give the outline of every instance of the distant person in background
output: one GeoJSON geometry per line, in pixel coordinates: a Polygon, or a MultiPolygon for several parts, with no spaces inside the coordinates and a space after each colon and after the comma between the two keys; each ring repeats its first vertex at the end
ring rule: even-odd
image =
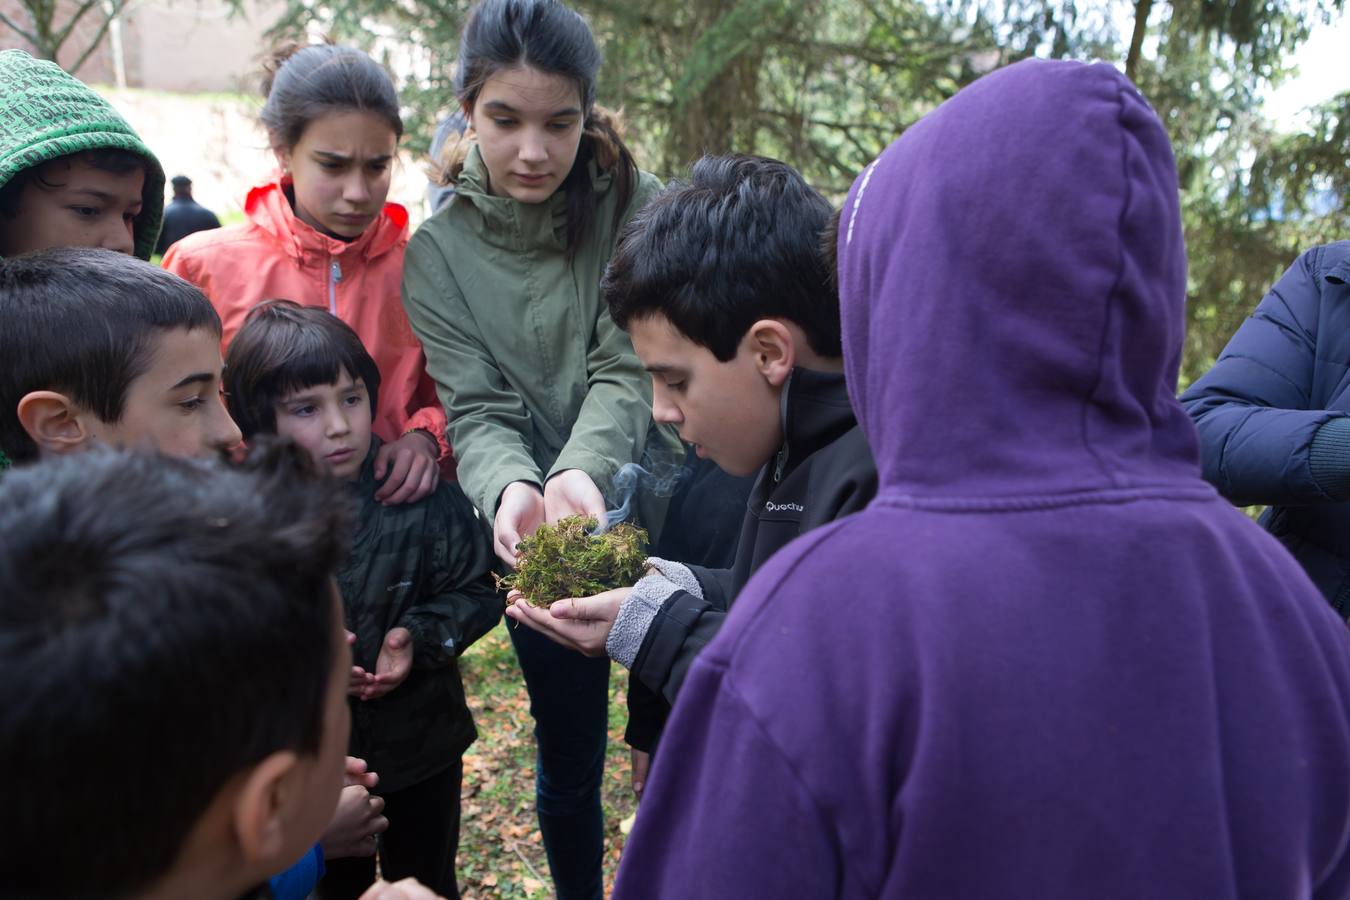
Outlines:
{"type": "Polygon", "coordinates": [[[186,175],[176,175],[171,180],[173,198],[164,210],[163,225],[156,247],[156,253],[163,255],[173,243],[190,234],[221,227],[220,221],[213,212],[197,203],[192,195],[192,182],[186,175]]]}

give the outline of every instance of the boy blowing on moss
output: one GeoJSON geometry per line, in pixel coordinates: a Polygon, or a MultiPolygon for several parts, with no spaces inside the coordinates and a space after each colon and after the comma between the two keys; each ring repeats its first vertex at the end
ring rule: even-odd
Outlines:
{"type": "MultiPolygon", "coordinates": [[[[390,507],[377,502],[374,462],[380,443],[370,428],[380,386],[379,370],[352,328],[324,310],[275,299],[255,307],[228,348],[225,392],[230,410],[248,440],[267,433],[288,437],[304,448],[330,477],[347,482],[358,506],[351,557],[337,574],[347,626],[356,636],[348,693],[353,719],[351,750],[381,772],[380,791],[390,825],[378,852],[385,877],[414,876],[444,896],[458,896],[454,868],[459,826],[462,754],[477,736],[457,668],[456,657],[500,620],[501,604],[491,576],[495,563],[489,530],[456,483],[442,482],[427,499],[390,507]]],[[[334,862],[319,885],[323,897],[354,897],[375,879],[374,859],[334,862]]]]}
{"type": "Polygon", "coordinates": [[[731,475],[759,474],[748,501],[732,567],[718,570],[650,557],[650,573],[634,586],[536,609],[517,599],[506,615],[590,656],[607,654],[631,669],[629,742],[634,748],[634,788],[640,794],[644,770],[663,716],[646,701],[645,690],[673,703],[691,662],[717,631],[737,593],[768,556],[804,532],[863,508],[875,494],[877,471],[849,404],[841,359],[839,306],[828,239],[833,214],[827,201],[787,164],[761,157],[731,156],[701,158],[686,181],[669,186],[624,228],[601,287],[615,322],[629,333],[638,356],[652,377],[654,421],[676,425],[683,440],[731,475]]]}

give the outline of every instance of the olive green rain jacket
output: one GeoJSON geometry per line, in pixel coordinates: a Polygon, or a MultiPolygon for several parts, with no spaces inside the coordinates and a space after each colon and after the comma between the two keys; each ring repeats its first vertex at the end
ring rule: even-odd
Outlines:
{"type": "MultiPolygon", "coordinates": [[[[598,284],[615,242],[613,177],[592,169],[593,186],[600,199],[591,233],[569,265],[566,259],[566,197],[561,191],[544,203],[528,204],[488,194],[486,170],[476,146],[467,158],[452,200],[416,232],[406,250],[402,293],[408,317],[423,345],[428,367],[448,416],[448,438],[458,461],[458,477],[468,497],[491,518],[504,489],[515,480],[541,485],[554,473],[573,468],[586,472],[614,506],[613,475],[626,462],[682,460],[683,451],[674,430],[652,425],[651,386],[626,334],[615,326],[600,295],[598,284]]],[[[623,221],[643,206],[661,186],[654,176],[643,173],[623,221]]],[[[640,517],[649,529],[659,525],[664,503],[639,496],[640,517]]]]}

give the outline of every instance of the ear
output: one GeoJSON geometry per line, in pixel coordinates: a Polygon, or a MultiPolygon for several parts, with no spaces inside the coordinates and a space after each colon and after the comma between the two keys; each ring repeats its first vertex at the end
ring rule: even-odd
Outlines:
{"type": "Polygon", "coordinates": [[[266,757],[246,773],[233,802],[232,825],[242,857],[249,865],[274,864],[279,871],[287,863],[279,857],[288,847],[287,825],[294,817],[293,805],[302,800],[302,791],[296,781],[300,775],[297,753],[290,751],[278,751],[266,757]]]}
{"type": "Polygon", "coordinates": [[[284,173],[289,171],[291,158],[291,152],[290,148],[280,144],[272,146],[273,153],[277,161],[279,167],[284,173]]]}
{"type": "Polygon", "coordinates": [[[52,391],[34,391],[23,396],[17,404],[17,416],[24,430],[43,452],[59,454],[74,452],[85,448],[94,437],[81,414],[80,408],[66,395],[52,391]]]}
{"type": "Polygon", "coordinates": [[[796,348],[792,333],[782,321],[775,319],[761,319],[752,324],[747,333],[748,351],[752,353],[755,366],[772,387],[780,387],[787,379],[796,362],[796,348]]]}

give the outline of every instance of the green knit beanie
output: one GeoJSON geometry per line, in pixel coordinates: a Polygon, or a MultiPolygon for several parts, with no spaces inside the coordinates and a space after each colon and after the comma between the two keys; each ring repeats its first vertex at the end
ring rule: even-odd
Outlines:
{"type": "Polygon", "coordinates": [[[102,97],[52,62],[37,60],[20,50],[0,51],[0,187],[25,169],[68,155],[90,150],[119,149],[137,153],[149,161],[143,192],[143,208],[134,221],[135,254],[148,261],[154,250],[163,217],[165,176],[160,163],[116,110],[102,97]]]}

